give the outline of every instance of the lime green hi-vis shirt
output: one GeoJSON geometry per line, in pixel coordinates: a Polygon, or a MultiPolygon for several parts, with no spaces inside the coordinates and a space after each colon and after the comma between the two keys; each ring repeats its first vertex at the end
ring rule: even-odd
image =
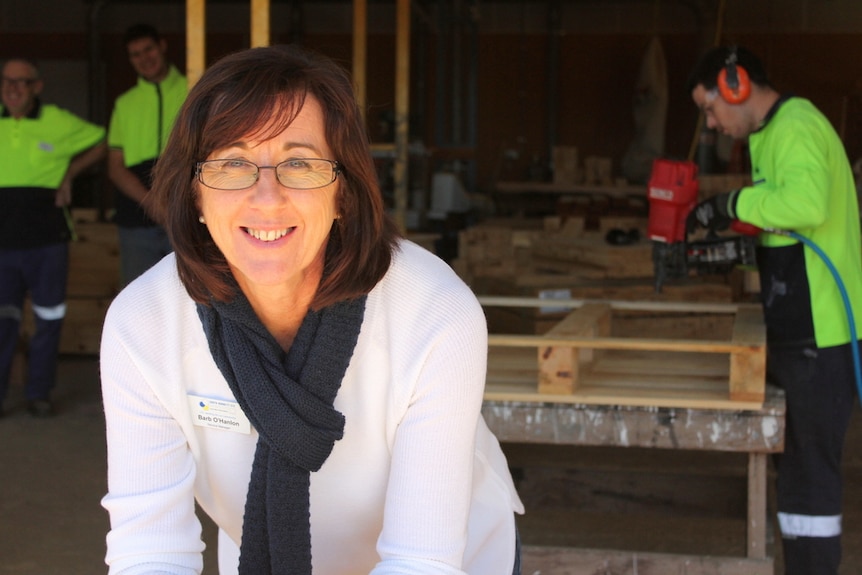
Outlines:
{"type": "MultiPolygon", "coordinates": [[[[843,144],[827,118],[810,101],[800,98],[788,98],[764,126],[749,137],[753,185],[742,189],[736,207],[736,215],[741,220],[760,227],[793,231],[809,239],[827,254],[837,270],[853,304],[857,334],[862,323],[862,244],[860,240],[860,215],[853,175],[843,144]]],[[[791,238],[771,233],[761,233],[758,254],[764,310],[770,342],[800,342],[813,339],[820,348],[846,344],[850,339],[849,325],[843,299],[832,274],[826,264],[814,250],[791,238]]]]}
{"type": "Polygon", "coordinates": [[[131,167],[158,157],[164,148],[176,117],[187,95],[187,79],[172,65],[165,79],[157,84],[138,78],[137,84],[119,96],[115,103],[110,122],[108,134],[108,143],[109,147],[123,150],[124,160],[126,167],[131,167]]]}
{"type": "Polygon", "coordinates": [[[63,109],[51,104],[40,104],[37,114],[18,119],[7,116],[0,117],[0,177],[0,188],[44,188],[56,190],[62,182],[73,157],[99,143],[105,136],[105,128],[90,123],[63,109]]]}
{"type": "Polygon", "coordinates": [[[72,235],[63,210],[55,205],[55,195],[74,157],[104,140],[106,130],[54,105],[38,103],[28,116],[16,119],[4,111],[0,117],[0,249],[27,249],[68,241],[72,235]]]}

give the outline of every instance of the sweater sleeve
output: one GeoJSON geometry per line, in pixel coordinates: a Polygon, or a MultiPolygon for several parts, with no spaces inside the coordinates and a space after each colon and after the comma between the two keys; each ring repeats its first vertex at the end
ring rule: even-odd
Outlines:
{"type": "Polygon", "coordinates": [[[396,431],[386,497],[383,529],[377,544],[381,559],[371,575],[464,575],[463,562],[473,494],[475,439],[481,413],[487,354],[487,329],[481,307],[469,291],[455,282],[449,287],[440,285],[439,278],[422,278],[425,268],[409,270],[417,283],[438,286],[427,294],[421,289],[412,291],[409,298],[392,294],[390,301],[401,301],[405,309],[395,311],[392,316],[409,325],[392,328],[403,334],[403,355],[414,367],[405,364],[402,371],[410,380],[404,401],[407,407],[396,431]]]}
{"type": "Polygon", "coordinates": [[[100,354],[103,401],[105,410],[108,451],[108,492],[101,502],[110,514],[110,531],[107,536],[106,562],[112,575],[197,575],[203,569],[201,527],[195,514],[193,489],[195,465],[185,434],[153,389],[148,379],[154,371],[145,359],[149,354],[133,349],[131,342],[159,341],[157,334],[146,335],[147,327],[158,323],[143,321],[146,305],[137,305],[121,294],[109,310],[104,327],[100,354]]]}

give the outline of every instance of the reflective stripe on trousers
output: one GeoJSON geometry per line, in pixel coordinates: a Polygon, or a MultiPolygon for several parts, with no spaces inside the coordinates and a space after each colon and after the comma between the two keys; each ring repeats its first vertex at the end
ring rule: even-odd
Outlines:
{"type": "Polygon", "coordinates": [[[0,305],[0,318],[7,318],[12,319],[19,322],[22,320],[22,313],[20,308],[14,305],[0,305]]]}
{"type": "Polygon", "coordinates": [[[33,305],[32,306],[34,313],[38,318],[48,321],[59,320],[64,318],[66,313],[66,303],[62,303],[58,305],[49,307],[33,305]]]}
{"type": "Polygon", "coordinates": [[[836,537],[842,534],[842,515],[824,516],[815,516],[778,512],[778,519],[783,537],[836,537]]]}

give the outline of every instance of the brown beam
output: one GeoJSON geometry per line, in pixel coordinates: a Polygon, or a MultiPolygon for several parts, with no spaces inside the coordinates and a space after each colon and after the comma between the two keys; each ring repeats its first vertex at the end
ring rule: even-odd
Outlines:
{"type": "Polygon", "coordinates": [[[270,0],[251,0],[251,47],[256,47],[269,46],[270,42],[270,0]]]}
{"type": "Polygon", "coordinates": [[[186,73],[189,89],[197,82],[202,74],[205,67],[205,31],[206,27],[205,16],[206,9],[205,0],[186,0],[186,40],[187,58],[186,73]]]}

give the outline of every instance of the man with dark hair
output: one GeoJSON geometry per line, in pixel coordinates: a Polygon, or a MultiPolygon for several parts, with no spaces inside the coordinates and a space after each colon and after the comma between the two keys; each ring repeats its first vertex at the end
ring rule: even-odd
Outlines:
{"type": "Polygon", "coordinates": [[[137,24],[127,30],[124,39],[130,61],[138,76],[137,84],[117,98],[111,118],[108,135],[109,152],[108,163],[108,174],[117,191],[115,195],[116,221],[119,233],[122,283],[126,285],[171,251],[170,243],[164,230],[153,218],[144,201],[150,188],[152,169],[162,151],[178,111],[187,93],[187,79],[166,59],[167,43],[151,25],[137,24]]]}
{"type": "Polygon", "coordinates": [[[743,47],[721,47],[708,52],[696,66],[689,83],[692,98],[705,116],[707,126],[738,139],[749,138],[753,185],[717,195],[698,204],[689,216],[689,230],[699,227],[722,230],[736,219],[766,230],[760,234],[757,255],[768,344],[767,379],[785,390],[787,422],[784,453],[777,459],[777,500],[786,574],[837,575],[841,558],[842,450],[857,387],[854,383],[854,328],[858,334],[859,324],[844,306],[844,295],[857,304],[862,301],[862,261],[859,212],[853,176],[842,142],[826,117],[809,100],[779,93],[770,83],[759,59],[743,47]],[[824,256],[828,258],[842,282],[836,281],[824,256]]]}
{"type": "Polygon", "coordinates": [[[67,211],[72,199],[72,182],[77,175],[104,158],[106,150],[104,129],[52,104],[42,103],[39,98],[44,84],[36,64],[28,59],[15,58],[7,61],[2,69],[2,109],[0,113],[0,416],[9,381],[11,366],[18,342],[25,298],[29,294],[35,320],[35,331],[30,341],[26,387],[27,410],[35,417],[51,416],[54,411],[49,395],[55,383],[62,324],[66,309],[66,290],[69,261],[68,242],[72,236],[67,211]]]}

